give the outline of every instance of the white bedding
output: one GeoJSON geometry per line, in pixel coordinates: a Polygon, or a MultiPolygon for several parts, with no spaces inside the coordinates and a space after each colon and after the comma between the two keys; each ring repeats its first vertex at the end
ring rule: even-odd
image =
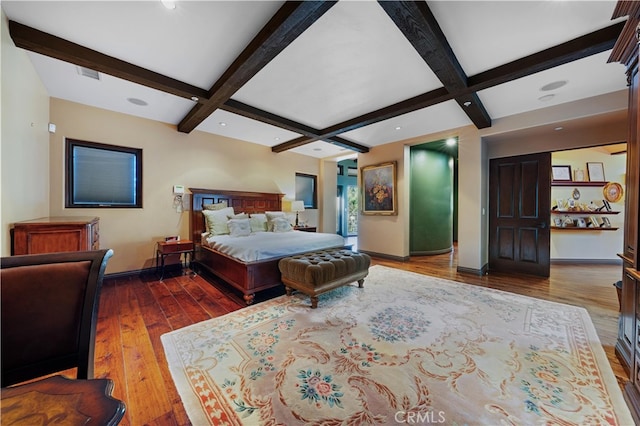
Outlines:
{"type": "Polygon", "coordinates": [[[228,235],[219,235],[211,236],[207,233],[202,235],[202,244],[245,262],[257,261],[311,251],[344,246],[344,238],[336,234],[307,232],[301,231],[291,231],[287,232],[254,232],[247,236],[235,237],[228,235]]]}

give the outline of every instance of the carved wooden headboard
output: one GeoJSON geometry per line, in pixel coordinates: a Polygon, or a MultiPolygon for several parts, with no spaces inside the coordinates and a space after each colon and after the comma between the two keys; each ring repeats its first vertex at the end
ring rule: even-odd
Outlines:
{"type": "Polygon", "coordinates": [[[262,213],[266,211],[280,211],[282,208],[282,199],[285,194],[277,193],[249,192],[194,188],[189,188],[191,194],[190,235],[192,240],[198,245],[201,240],[201,234],[205,231],[204,222],[204,218],[202,214],[202,206],[205,204],[212,204],[224,202],[230,207],[234,208],[235,213],[262,213]]]}

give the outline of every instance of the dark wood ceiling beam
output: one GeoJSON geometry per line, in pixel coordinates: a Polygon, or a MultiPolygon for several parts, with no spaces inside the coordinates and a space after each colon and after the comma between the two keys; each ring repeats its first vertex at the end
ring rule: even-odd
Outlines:
{"type": "Polygon", "coordinates": [[[556,46],[522,58],[473,76],[468,78],[469,89],[475,91],[483,90],[558,66],[612,49],[624,26],[624,22],[620,22],[556,46]]]}
{"type": "Polygon", "coordinates": [[[297,139],[298,145],[311,142],[333,136],[437,104],[454,99],[464,99],[468,96],[478,97],[476,92],[485,89],[539,72],[576,60],[584,58],[611,49],[623,27],[625,23],[618,23],[605,28],[567,42],[473,76],[468,78],[468,86],[457,92],[450,92],[443,88],[437,89],[389,106],[340,123],[323,130],[317,138],[297,139]]]}
{"type": "Polygon", "coordinates": [[[205,103],[196,105],[178,125],[178,131],[189,133],[216,110],[222,106],[237,91],[265,66],[334,5],[336,1],[288,1],[282,6],[210,89],[208,99],[205,103]]]}
{"type": "Polygon", "coordinates": [[[219,108],[221,109],[248,118],[268,124],[309,137],[317,137],[319,133],[318,130],[294,121],[254,107],[230,98],[219,108]]]}
{"type": "MultiPolygon", "coordinates": [[[[283,129],[302,134],[305,140],[308,138],[316,138],[321,131],[305,125],[254,107],[232,99],[230,99],[220,108],[226,111],[275,126],[283,129]]],[[[362,153],[368,152],[369,148],[346,139],[335,136],[326,138],[326,142],[362,153]]],[[[282,152],[296,147],[295,143],[296,139],[277,145],[278,147],[285,146],[287,148],[280,150],[271,149],[275,152],[282,152]]],[[[304,145],[305,143],[299,144],[304,145]]]]}
{"type": "MultiPolygon", "coordinates": [[[[462,92],[468,87],[467,76],[454,53],[436,19],[425,1],[378,1],[379,4],[450,93],[462,92]]],[[[463,98],[456,98],[456,101],[478,129],[491,127],[491,119],[488,113],[477,96],[470,95],[475,98],[472,102],[468,96],[463,98]]]]}
{"type": "Polygon", "coordinates": [[[445,88],[440,88],[417,96],[357,117],[322,130],[318,136],[314,138],[301,137],[295,140],[283,143],[272,148],[273,152],[281,152],[285,150],[287,146],[296,147],[319,140],[328,138],[353,130],[407,113],[420,109],[435,105],[453,98],[445,88]]]}
{"type": "Polygon", "coordinates": [[[327,137],[320,139],[315,138],[311,141],[306,136],[281,143],[272,147],[272,152],[278,153],[287,151],[297,147],[303,146],[309,143],[321,140],[328,143],[361,153],[369,152],[370,148],[337,136],[327,137]]]}
{"type": "Polygon", "coordinates": [[[149,70],[101,53],[58,37],[27,26],[14,21],[9,21],[9,32],[14,44],[18,47],[70,63],[97,71],[168,93],[184,98],[191,99],[195,97],[202,102],[208,97],[208,92],[204,89],[199,88],[149,70]]]}

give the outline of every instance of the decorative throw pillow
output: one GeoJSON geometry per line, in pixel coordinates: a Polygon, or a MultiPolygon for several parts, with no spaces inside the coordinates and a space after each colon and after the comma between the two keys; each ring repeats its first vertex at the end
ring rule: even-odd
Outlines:
{"type": "Polygon", "coordinates": [[[277,218],[282,218],[286,217],[286,216],[285,212],[279,211],[280,212],[267,211],[265,213],[267,221],[267,231],[268,231],[272,232],[274,227],[274,220],[277,218]]]}
{"type": "Polygon", "coordinates": [[[249,236],[251,232],[250,220],[248,218],[244,219],[231,219],[227,222],[231,237],[249,236]]]}
{"type": "Polygon", "coordinates": [[[225,201],[226,202],[222,202],[211,204],[203,204],[202,209],[205,210],[220,210],[226,208],[227,208],[227,202],[225,201]]]}
{"type": "Polygon", "coordinates": [[[244,213],[234,214],[228,217],[231,219],[248,219],[249,217],[249,215],[243,212],[244,213]]]}
{"type": "Polygon", "coordinates": [[[293,228],[289,221],[286,217],[278,217],[273,220],[273,232],[279,233],[280,232],[288,232],[293,230],[293,228]]]}
{"type": "Polygon", "coordinates": [[[233,207],[229,207],[219,210],[203,210],[202,212],[205,218],[206,227],[208,232],[213,235],[218,235],[229,234],[229,229],[227,223],[229,216],[233,216],[234,212],[233,207]]]}
{"type": "Polygon", "coordinates": [[[263,232],[267,231],[267,221],[266,214],[256,214],[252,213],[250,216],[250,224],[252,232],[263,232]]]}

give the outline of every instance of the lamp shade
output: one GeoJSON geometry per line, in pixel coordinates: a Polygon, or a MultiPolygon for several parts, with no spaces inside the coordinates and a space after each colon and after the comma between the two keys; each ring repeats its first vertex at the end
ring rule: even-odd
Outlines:
{"type": "Polygon", "coordinates": [[[291,210],[296,212],[303,211],[305,210],[303,201],[293,201],[291,204],[291,210]]]}

